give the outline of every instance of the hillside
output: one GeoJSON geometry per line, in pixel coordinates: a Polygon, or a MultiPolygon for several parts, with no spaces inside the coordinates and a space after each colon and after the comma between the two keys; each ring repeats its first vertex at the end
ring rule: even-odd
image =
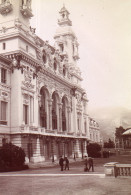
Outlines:
{"type": "Polygon", "coordinates": [[[117,107],[113,108],[109,107],[104,107],[106,108],[100,108],[94,109],[90,111],[89,110],[89,115],[95,119],[99,124],[100,126],[101,134],[104,140],[109,139],[107,138],[111,138],[113,139],[116,127],[123,126],[125,129],[131,127],[131,110],[129,110],[125,108],[117,107]]]}

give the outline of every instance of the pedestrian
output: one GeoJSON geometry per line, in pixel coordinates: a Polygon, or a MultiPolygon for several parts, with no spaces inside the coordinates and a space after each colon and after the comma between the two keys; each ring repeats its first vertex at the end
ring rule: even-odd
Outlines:
{"type": "Polygon", "coordinates": [[[92,168],[92,172],[94,172],[94,168],[93,159],[94,158],[88,157],[88,164],[89,166],[88,170],[89,172],[90,168],[92,168]]]}
{"type": "Polygon", "coordinates": [[[87,168],[88,163],[87,156],[85,156],[84,161],[84,171],[87,172],[88,170],[88,166],[87,168]]]}
{"type": "Polygon", "coordinates": [[[85,166],[84,171],[90,171],[91,167],[92,168],[92,172],[94,172],[93,158],[85,156],[85,158],[84,162],[85,166]]]}
{"type": "Polygon", "coordinates": [[[69,169],[69,161],[67,157],[64,158],[65,164],[65,171],[67,167],[68,171],[69,169]]]}
{"type": "Polygon", "coordinates": [[[64,163],[63,165],[64,161],[64,158],[63,160],[62,156],[60,156],[59,162],[60,168],[61,166],[61,171],[63,171],[63,167],[64,163]]]}

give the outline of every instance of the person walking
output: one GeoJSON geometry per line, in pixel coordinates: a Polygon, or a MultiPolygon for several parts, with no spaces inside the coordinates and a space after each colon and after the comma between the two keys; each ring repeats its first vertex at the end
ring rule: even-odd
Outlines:
{"type": "Polygon", "coordinates": [[[69,169],[69,161],[67,157],[64,158],[65,164],[65,171],[67,167],[68,171],[69,169]]]}
{"type": "Polygon", "coordinates": [[[94,158],[88,157],[88,164],[89,166],[88,170],[89,172],[92,167],[92,172],[94,172],[94,168],[93,159],[94,158]]]}
{"type": "Polygon", "coordinates": [[[91,167],[92,168],[92,172],[94,172],[94,169],[93,158],[85,156],[84,163],[85,166],[84,169],[85,172],[90,171],[91,167]]]}
{"type": "Polygon", "coordinates": [[[88,170],[88,165],[87,167],[88,163],[87,156],[85,156],[84,159],[84,171],[87,172],[88,170]]]}
{"type": "Polygon", "coordinates": [[[62,156],[60,156],[59,162],[60,168],[61,166],[61,171],[63,171],[64,162],[64,158],[63,160],[62,156]]]}

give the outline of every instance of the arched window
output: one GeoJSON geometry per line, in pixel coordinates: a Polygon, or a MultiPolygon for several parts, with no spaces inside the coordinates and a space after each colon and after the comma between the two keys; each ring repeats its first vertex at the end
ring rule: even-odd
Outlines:
{"type": "Polygon", "coordinates": [[[47,119],[46,104],[46,93],[44,88],[42,88],[40,92],[41,96],[41,100],[40,113],[40,123],[41,127],[43,127],[47,128],[47,119]]]}
{"type": "Polygon", "coordinates": [[[57,101],[55,91],[52,96],[52,101],[53,99],[52,106],[52,127],[53,131],[55,129],[57,129],[57,101]]]}
{"type": "Polygon", "coordinates": [[[66,131],[66,102],[64,96],[62,99],[62,130],[65,131],[66,131]]]}

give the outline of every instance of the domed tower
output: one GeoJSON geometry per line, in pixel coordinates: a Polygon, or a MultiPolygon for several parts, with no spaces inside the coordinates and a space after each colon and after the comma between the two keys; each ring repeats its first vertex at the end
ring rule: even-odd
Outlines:
{"type": "Polygon", "coordinates": [[[77,66],[77,62],[79,58],[78,49],[79,44],[78,43],[77,38],[75,34],[72,29],[72,23],[70,19],[69,18],[69,14],[70,14],[67,9],[63,6],[59,13],[60,14],[60,18],[58,19],[58,23],[59,27],[57,29],[54,37],[55,41],[55,47],[60,51],[61,55],[66,55],[68,58],[68,63],[70,71],[76,74],[77,76],[77,78],[73,78],[73,81],[75,81],[75,83],[79,83],[81,73],[78,67],[77,66]]]}
{"type": "Polygon", "coordinates": [[[70,19],[69,18],[69,14],[70,14],[67,9],[63,6],[59,13],[60,14],[60,18],[58,20],[58,24],[59,26],[57,30],[56,31],[54,38],[56,42],[55,43],[55,47],[60,50],[60,51],[63,55],[66,54],[68,55],[68,59],[69,63],[77,64],[76,63],[79,58],[78,53],[78,48],[79,44],[78,44],[76,35],[75,34],[72,29],[72,23],[70,19]]]}

